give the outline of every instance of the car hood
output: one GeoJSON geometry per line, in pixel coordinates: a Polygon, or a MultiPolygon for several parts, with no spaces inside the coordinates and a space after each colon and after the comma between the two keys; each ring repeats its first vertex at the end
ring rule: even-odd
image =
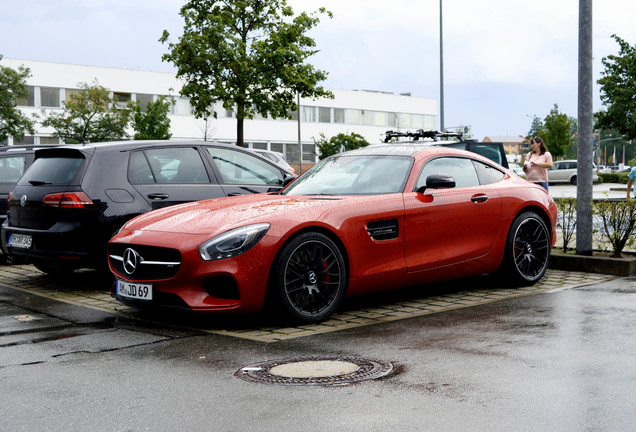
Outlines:
{"type": "Polygon", "coordinates": [[[134,218],[124,228],[128,230],[189,234],[210,234],[215,235],[233,228],[261,222],[278,222],[283,223],[302,220],[316,220],[328,210],[354,197],[313,196],[288,196],[259,194],[225,198],[187,203],[153,211],[134,218]]]}

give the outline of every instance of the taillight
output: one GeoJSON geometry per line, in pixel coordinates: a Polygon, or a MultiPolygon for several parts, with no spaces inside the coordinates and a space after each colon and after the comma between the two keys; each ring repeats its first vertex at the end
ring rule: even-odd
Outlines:
{"type": "Polygon", "coordinates": [[[92,201],[84,192],[69,192],[65,193],[58,193],[46,195],[42,201],[45,205],[62,208],[85,208],[93,205],[92,201]]]}

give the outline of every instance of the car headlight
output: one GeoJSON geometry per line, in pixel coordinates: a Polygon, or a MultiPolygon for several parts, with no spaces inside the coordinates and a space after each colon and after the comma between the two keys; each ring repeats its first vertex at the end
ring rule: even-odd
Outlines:
{"type": "Polygon", "coordinates": [[[233,257],[244,253],[250,249],[260,241],[269,229],[270,223],[261,223],[259,224],[249,225],[228,231],[209,240],[199,246],[199,254],[203,260],[208,261],[233,257]]]}

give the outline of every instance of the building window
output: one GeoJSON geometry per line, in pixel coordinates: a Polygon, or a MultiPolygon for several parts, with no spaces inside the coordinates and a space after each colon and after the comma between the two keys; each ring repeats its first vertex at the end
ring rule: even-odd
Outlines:
{"type": "Polygon", "coordinates": [[[401,128],[410,128],[411,126],[411,118],[410,114],[404,113],[399,113],[398,116],[398,127],[401,128]]]}
{"type": "Polygon", "coordinates": [[[285,154],[284,144],[282,143],[271,143],[270,146],[270,150],[284,154],[285,154]]]}
{"type": "Polygon", "coordinates": [[[70,101],[72,95],[78,95],[78,96],[82,94],[82,90],[78,89],[65,89],[65,95],[64,97],[65,101],[70,101]]]}
{"type": "Polygon", "coordinates": [[[302,151],[303,149],[302,158],[302,162],[311,163],[315,163],[316,155],[315,149],[315,145],[313,144],[302,144],[302,151]]]}
{"type": "Polygon", "coordinates": [[[411,116],[411,127],[419,129],[423,128],[422,127],[422,117],[421,115],[413,114],[411,116]]]}
{"type": "Polygon", "coordinates": [[[319,107],[319,122],[324,123],[331,123],[331,108],[325,107],[319,107]]]}
{"type": "Polygon", "coordinates": [[[360,122],[360,110],[354,109],[348,109],[347,108],[346,113],[347,124],[354,125],[358,125],[360,122]]]}
{"type": "Polygon", "coordinates": [[[56,88],[40,87],[40,101],[41,101],[40,105],[43,107],[60,107],[60,88],[56,88]]]}
{"type": "Polygon", "coordinates": [[[334,108],[334,123],[344,124],[345,122],[345,110],[341,108],[334,108]]]}
{"type": "Polygon", "coordinates": [[[375,121],[374,125],[377,126],[382,127],[386,127],[387,121],[387,113],[383,112],[375,112],[375,121]]]}
{"type": "Polygon", "coordinates": [[[387,112],[387,126],[390,127],[399,127],[399,121],[398,114],[393,112],[389,112],[388,114],[387,112]]]}
{"type": "Polygon", "coordinates": [[[18,106],[35,106],[35,90],[33,86],[27,86],[28,92],[29,93],[27,98],[18,98],[16,101],[18,106]]]}
{"type": "Polygon", "coordinates": [[[129,93],[114,92],[113,95],[113,100],[114,98],[116,108],[120,109],[124,109],[128,107],[128,103],[130,103],[132,99],[132,95],[129,93]]]}
{"type": "Polygon", "coordinates": [[[174,115],[178,115],[183,116],[192,115],[192,110],[189,99],[187,98],[173,97],[174,103],[172,107],[173,113],[174,115]]]}
{"type": "Polygon", "coordinates": [[[60,139],[57,137],[39,137],[40,144],[45,145],[55,145],[60,144],[60,139]]]}
{"type": "Polygon", "coordinates": [[[33,136],[24,136],[24,138],[23,139],[18,141],[19,140],[14,139],[14,145],[19,145],[34,144],[35,142],[35,137],[33,136]]]}
{"type": "Polygon", "coordinates": [[[267,143],[252,143],[252,148],[254,149],[267,150],[267,143]]]}
{"type": "Polygon", "coordinates": [[[423,128],[427,130],[431,130],[435,129],[435,116],[429,115],[423,115],[423,128]]]}
{"type": "Polygon", "coordinates": [[[361,124],[366,126],[370,126],[374,125],[375,119],[375,112],[366,110],[362,110],[361,113],[361,124]]]}
{"type": "Polygon", "coordinates": [[[142,112],[146,112],[147,110],[148,103],[153,102],[153,95],[151,94],[138,94],[140,93],[136,94],[136,101],[140,106],[142,112]]]}
{"type": "Polygon", "coordinates": [[[295,110],[290,112],[290,119],[294,121],[298,121],[298,110],[295,110]]]}
{"type": "Polygon", "coordinates": [[[305,122],[312,122],[310,123],[316,122],[316,111],[315,107],[303,106],[302,109],[302,121],[305,122]]]}

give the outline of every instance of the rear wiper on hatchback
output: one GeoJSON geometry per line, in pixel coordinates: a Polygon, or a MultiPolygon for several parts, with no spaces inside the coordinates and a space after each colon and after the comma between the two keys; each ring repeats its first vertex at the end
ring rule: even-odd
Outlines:
{"type": "Polygon", "coordinates": [[[42,181],[38,180],[29,180],[29,183],[34,186],[38,186],[52,184],[51,182],[42,181]]]}

